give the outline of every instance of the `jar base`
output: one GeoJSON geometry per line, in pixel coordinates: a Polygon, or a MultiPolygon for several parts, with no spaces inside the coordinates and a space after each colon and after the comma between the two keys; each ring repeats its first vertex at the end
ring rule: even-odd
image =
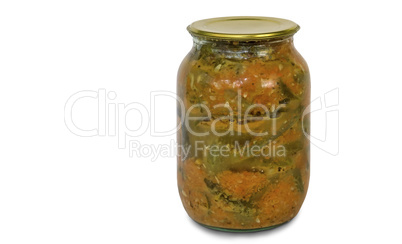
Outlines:
{"type": "Polygon", "coordinates": [[[267,227],[252,229],[235,229],[216,227],[210,226],[202,224],[196,221],[195,222],[200,225],[206,228],[218,231],[226,232],[239,233],[243,233],[256,232],[270,230],[278,227],[284,225],[292,220],[292,219],[277,225],[267,227]]]}

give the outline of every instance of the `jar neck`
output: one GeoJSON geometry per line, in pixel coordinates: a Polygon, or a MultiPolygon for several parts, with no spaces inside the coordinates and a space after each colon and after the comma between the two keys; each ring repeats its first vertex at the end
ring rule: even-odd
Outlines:
{"type": "Polygon", "coordinates": [[[206,55],[209,56],[220,57],[230,59],[239,59],[262,58],[275,59],[280,57],[274,57],[282,54],[289,53],[294,48],[293,43],[293,36],[288,36],[288,37],[272,39],[252,41],[219,40],[212,40],[198,37],[194,35],[193,40],[193,48],[196,54],[204,56],[206,55]]]}

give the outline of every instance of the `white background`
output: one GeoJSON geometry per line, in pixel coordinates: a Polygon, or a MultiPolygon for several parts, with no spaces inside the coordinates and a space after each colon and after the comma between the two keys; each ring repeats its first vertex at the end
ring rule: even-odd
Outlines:
{"type": "MultiPolygon", "coordinates": [[[[171,241],[175,243],[237,243],[241,242],[290,243],[353,243],[360,241],[400,243],[401,197],[401,93],[402,19],[397,1],[208,1],[71,1],[1,1],[0,7],[0,243],[152,243],[171,241]],[[176,184],[176,157],[158,158],[155,162],[149,158],[129,157],[129,149],[118,149],[117,138],[112,136],[79,137],[69,131],[64,122],[64,106],[70,96],[79,91],[104,89],[117,93],[116,99],[109,102],[126,104],[138,102],[150,108],[150,92],[157,90],[175,91],[177,69],[182,59],[191,48],[192,40],[185,27],[192,22],[204,18],[235,15],[251,15],[280,17],[290,19],[298,23],[302,28],[295,36],[295,45],[310,65],[313,99],[335,88],[339,88],[339,155],[333,156],[315,147],[312,148],[311,181],[307,198],[298,216],[291,222],[274,230],[250,234],[230,234],[208,230],[199,226],[189,219],[180,201],[176,184]]],[[[76,104],[74,121],[83,128],[96,128],[97,105],[89,99],[76,104]]],[[[175,101],[167,101],[157,106],[155,113],[159,128],[173,128],[176,120],[175,101]]],[[[152,137],[149,131],[137,138],[141,143],[156,145],[169,144],[176,136],[152,137]]],[[[325,124],[325,116],[313,116],[312,133],[318,133],[325,124]]],[[[133,113],[127,119],[138,123],[138,114],[133,113]]]]}

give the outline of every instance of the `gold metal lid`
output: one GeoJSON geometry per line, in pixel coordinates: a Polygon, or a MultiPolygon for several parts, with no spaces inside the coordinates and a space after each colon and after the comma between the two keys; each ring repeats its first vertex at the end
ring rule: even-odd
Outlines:
{"type": "Polygon", "coordinates": [[[269,17],[241,16],[236,16],[234,17],[223,17],[206,19],[197,21],[188,26],[187,29],[192,35],[216,39],[246,40],[256,40],[282,37],[292,35],[297,32],[300,28],[297,24],[289,20],[277,18],[269,17]]]}

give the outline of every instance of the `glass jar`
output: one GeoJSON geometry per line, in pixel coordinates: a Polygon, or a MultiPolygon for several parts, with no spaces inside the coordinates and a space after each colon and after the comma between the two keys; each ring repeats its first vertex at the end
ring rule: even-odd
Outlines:
{"type": "Polygon", "coordinates": [[[309,142],[304,134],[309,132],[309,115],[302,115],[310,100],[310,80],[307,64],[293,45],[293,35],[299,30],[299,26],[291,21],[282,19],[265,17],[225,17],[197,21],[189,26],[188,30],[193,37],[193,48],[184,59],[179,69],[177,84],[177,93],[179,98],[178,121],[180,128],[178,132],[178,189],[184,207],[190,217],[197,222],[209,228],[227,231],[254,231],[272,228],[293,219],[300,209],[306,195],[309,182],[309,142]]]}

